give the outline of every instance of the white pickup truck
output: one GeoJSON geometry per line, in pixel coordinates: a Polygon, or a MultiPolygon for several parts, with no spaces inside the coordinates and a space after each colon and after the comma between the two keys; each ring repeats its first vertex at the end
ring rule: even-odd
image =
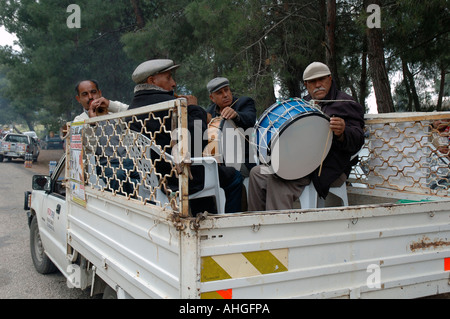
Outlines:
{"type": "MultiPolygon", "coordinates": [[[[137,114],[153,114],[168,109],[173,125],[186,128],[186,108],[182,99],[146,107],[79,123],[72,123],[71,134],[66,152],[51,176],[33,176],[33,192],[26,199],[25,207],[29,214],[31,253],[37,272],[46,273],[59,269],[67,278],[68,287],[90,289],[92,294],[103,293],[106,298],[412,298],[450,293],[450,215],[448,154],[442,154],[434,141],[433,121],[450,117],[448,113],[422,113],[366,115],[366,144],[346,186],[335,192],[346,205],[329,203],[332,195],[327,200],[326,207],[318,208],[317,201],[302,202],[303,209],[280,211],[246,212],[231,214],[201,214],[195,217],[190,216],[186,188],[188,177],[186,165],[179,176],[180,190],[171,196],[162,195],[157,175],[155,182],[148,148],[125,126],[130,120],[137,121],[137,114]],[[109,144],[113,135],[119,139],[138,169],[141,179],[135,193],[125,195],[107,188],[109,184],[99,171],[100,156],[93,151],[105,136],[109,144]],[[96,131],[101,124],[114,123],[115,134],[111,135],[104,130],[96,131]]],[[[307,194],[314,194],[313,189],[307,186],[307,194]]],[[[192,158],[193,165],[202,161],[192,158]]]]}

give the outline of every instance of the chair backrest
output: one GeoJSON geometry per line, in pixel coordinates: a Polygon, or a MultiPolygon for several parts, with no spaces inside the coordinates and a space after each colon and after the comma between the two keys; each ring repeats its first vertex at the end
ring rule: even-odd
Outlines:
{"type": "Polygon", "coordinates": [[[140,172],[145,173],[144,176],[141,176],[141,180],[144,180],[147,185],[154,187],[159,187],[159,182],[154,168],[154,166],[152,170],[152,165],[151,148],[153,143],[150,139],[143,135],[139,133],[131,132],[133,133],[127,135],[124,139],[124,144],[129,145],[128,152],[130,158],[134,159],[136,164],[138,167],[140,172]]]}
{"type": "Polygon", "coordinates": [[[123,144],[128,146],[128,154],[130,158],[134,160],[141,178],[141,184],[139,187],[139,196],[150,201],[156,202],[160,202],[161,206],[169,203],[167,196],[161,189],[161,185],[154,166],[152,163],[152,156],[151,152],[152,148],[156,153],[161,154],[159,147],[151,140],[147,137],[140,133],[134,132],[130,132],[123,138],[123,144]]]}

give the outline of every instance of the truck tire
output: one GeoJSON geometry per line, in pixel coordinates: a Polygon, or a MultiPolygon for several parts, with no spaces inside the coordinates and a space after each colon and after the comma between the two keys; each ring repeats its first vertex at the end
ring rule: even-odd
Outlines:
{"type": "Polygon", "coordinates": [[[108,285],[107,285],[105,289],[103,294],[103,298],[101,299],[117,299],[117,292],[112,288],[108,285]]]}
{"type": "Polygon", "coordinates": [[[42,274],[47,274],[55,272],[57,269],[56,267],[46,254],[40,237],[40,234],[36,217],[34,217],[31,222],[30,229],[30,246],[31,254],[34,266],[37,271],[42,274]]]}

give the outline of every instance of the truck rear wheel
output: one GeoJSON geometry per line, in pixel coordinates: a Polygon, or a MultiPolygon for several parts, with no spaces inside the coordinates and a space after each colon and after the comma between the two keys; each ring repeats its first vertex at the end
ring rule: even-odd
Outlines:
{"type": "Polygon", "coordinates": [[[103,295],[103,299],[117,299],[117,293],[114,289],[107,285],[104,291],[103,295]]]}
{"type": "Polygon", "coordinates": [[[57,269],[56,267],[46,254],[41,240],[40,234],[36,217],[34,217],[31,222],[30,229],[30,247],[33,263],[37,271],[42,274],[54,273],[57,269]]]}

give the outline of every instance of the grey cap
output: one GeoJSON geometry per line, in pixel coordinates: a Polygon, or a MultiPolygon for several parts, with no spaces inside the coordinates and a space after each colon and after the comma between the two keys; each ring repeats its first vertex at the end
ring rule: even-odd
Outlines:
{"type": "Polygon", "coordinates": [[[309,65],[308,65],[303,74],[303,80],[306,81],[322,77],[327,75],[331,75],[331,72],[327,65],[324,64],[320,62],[314,62],[309,65]]]}
{"type": "Polygon", "coordinates": [[[132,75],[132,78],[135,83],[142,83],[146,81],[148,77],[157,74],[169,71],[177,68],[181,65],[175,65],[173,61],[168,59],[155,59],[153,60],[149,60],[140,64],[134,71],[132,75]]]}
{"type": "Polygon", "coordinates": [[[216,92],[217,91],[226,86],[229,86],[229,80],[226,78],[222,77],[218,77],[213,79],[207,84],[207,88],[210,93],[216,92]]]}

